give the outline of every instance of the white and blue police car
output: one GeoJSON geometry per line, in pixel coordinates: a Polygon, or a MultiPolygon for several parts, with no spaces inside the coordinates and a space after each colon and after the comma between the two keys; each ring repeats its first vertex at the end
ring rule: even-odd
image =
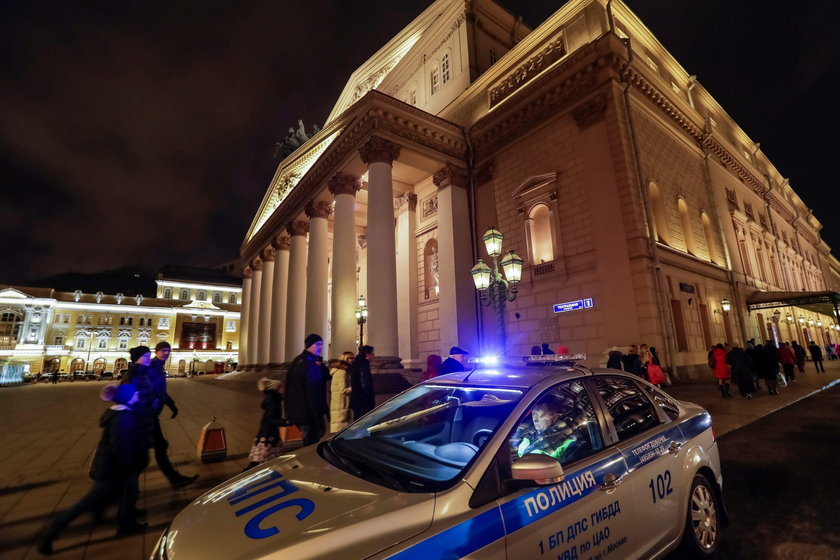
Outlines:
{"type": "Polygon", "coordinates": [[[459,558],[583,560],[661,557],[680,547],[685,557],[709,557],[717,550],[726,515],[723,505],[720,461],[710,414],[697,405],[678,401],[637,377],[610,369],[589,369],[578,364],[583,355],[521,357],[516,363],[479,364],[465,371],[434,378],[397,395],[328,440],[272,460],[234,478],[198,498],[175,518],[154,549],[152,560],[337,558],[344,559],[442,560],[459,558]]]}

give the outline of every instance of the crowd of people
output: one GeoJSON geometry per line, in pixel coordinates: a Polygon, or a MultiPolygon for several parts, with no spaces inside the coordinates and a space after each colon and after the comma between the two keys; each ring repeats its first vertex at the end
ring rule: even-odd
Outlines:
{"type": "Polygon", "coordinates": [[[629,346],[627,353],[617,350],[609,351],[606,367],[621,370],[639,376],[657,386],[667,386],[671,384],[669,375],[662,369],[659,355],[655,347],[650,347],[646,344],[634,345],[629,346]]]}
{"type": "Polygon", "coordinates": [[[103,518],[106,510],[113,502],[118,504],[118,536],[134,534],[146,530],[147,524],[138,521],[146,512],[135,507],[139,491],[139,477],[149,464],[149,452],[153,449],[157,464],[174,489],[183,488],[196,480],[198,475],[186,476],[180,473],[171,462],[168,455],[168,443],[164,436],[160,421],[160,415],[166,406],[174,419],[179,411],[172,397],[167,393],[165,365],[171,352],[170,343],[162,342],[155,347],[155,358],[151,358],[151,349],[144,345],[129,349],[130,361],[127,373],[120,384],[107,384],[100,393],[100,399],[113,404],[105,410],[100,420],[102,434],[94,453],[88,476],[94,481],[90,491],[75,504],[52,519],[44,533],[38,538],[37,549],[41,554],[48,555],[53,553],[53,542],[72,520],[89,511],[98,521],[103,518]]]}

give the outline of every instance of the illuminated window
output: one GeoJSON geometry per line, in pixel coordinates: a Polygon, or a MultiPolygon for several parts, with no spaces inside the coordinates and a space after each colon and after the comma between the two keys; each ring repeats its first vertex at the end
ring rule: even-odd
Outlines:
{"type": "Polygon", "coordinates": [[[235,293],[230,293],[232,294],[229,294],[228,302],[231,304],[236,304],[237,302],[237,297],[235,293]]]}
{"type": "Polygon", "coordinates": [[[215,292],[213,298],[213,303],[216,304],[221,303],[222,301],[222,294],[218,292],[215,292]]]}
{"type": "Polygon", "coordinates": [[[119,340],[118,349],[121,350],[127,350],[128,348],[128,339],[124,338],[120,338],[119,340]]]}
{"type": "Polygon", "coordinates": [[[180,295],[179,299],[184,300],[188,300],[189,298],[189,294],[188,290],[184,289],[182,289],[180,293],[180,295]]]}
{"type": "Polygon", "coordinates": [[[450,59],[448,53],[443,56],[441,64],[442,79],[443,83],[447,83],[451,79],[450,66],[450,59]]]}
{"type": "Polygon", "coordinates": [[[431,78],[431,93],[434,94],[439,91],[440,85],[440,73],[438,68],[432,69],[431,78]]]}
{"type": "Polygon", "coordinates": [[[64,336],[62,335],[56,335],[54,338],[54,344],[57,345],[63,345],[64,343],[64,336]]]}
{"type": "Polygon", "coordinates": [[[551,218],[551,213],[549,207],[545,204],[540,203],[533,206],[528,215],[530,231],[532,264],[538,264],[554,261],[554,248],[551,218]]]}
{"type": "Polygon", "coordinates": [[[206,294],[207,293],[203,291],[199,291],[197,295],[197,300],[200,301],[206,301],[207,298],[206,294]]]}
{"type": "Polygon", "coordinates": [[[697,250],[691,223],[689,216],[687,204],[683,198],[679,198],[677,204],[680,218],[681,228],[682,228],[687,252],[693,255],[697,255],[697,250]]]}
{"type": "Polygon", "coordinates": [[[163,298],[166,299],[171,299],[172,297],[172,292],[171,288],[166,288],[163,293],[163,298]]]}
{"type": "Polygon", "coordinates": [[[650,182],[648,187],[652,210],[656,240],[670,246],[670,239],[664,203],[662,199],[661,192],[658,186],[654,182],[650,182]]]}
{"type": "Polygon", "coordinates": [[[85,337],[81,337],[77,339],[76,344],[76,348],[79,349],[84,349],[86,344],[86,339],[85,337]]]}
{"type": "Polygon", "coordinates": [[[107,338],[99,338],[98,341],[98,349],[101,350],[106,350],[107,348],[107,338]]]}

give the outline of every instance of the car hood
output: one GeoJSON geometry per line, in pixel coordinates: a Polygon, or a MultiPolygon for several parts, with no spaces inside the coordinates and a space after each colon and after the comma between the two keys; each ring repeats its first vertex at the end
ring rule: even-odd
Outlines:
{"type": "Polygon", "coordinates": [[[398,492],[353,476],[333,466],[318,455],[314,445],[249,470],[202,495],[178,514],[169,527],[164,544],[168,560],[192,560],[200,558],[253,559],[273,558],[296,559],[327,557],[364,558],[418,534],[428,528],[433,517],[434,494],[398,492]]]}

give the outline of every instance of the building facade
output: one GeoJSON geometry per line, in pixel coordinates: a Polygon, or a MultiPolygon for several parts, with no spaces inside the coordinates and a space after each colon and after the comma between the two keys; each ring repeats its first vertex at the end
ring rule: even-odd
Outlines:
{"type": "Polygon", "coordinates": [[[324,127],[280,164],[241,247],[244,271],[240,364],[258,368],[278,365],[300,352],[306,332],[323,334],[331,357],[355,348],[360,334],[354,313],[360,293],[368,297],[365,342],[375,346],[379,367],[422,366],[429,354],[445,355],[453,344],[477,351],[492,344],[499,318],[480,303],[469,272],[478,258],[487,259],[481,237],[493,225],[505,235],[504,250],[514,249],[525,261],[516,300],[508,303],[502,316],[508,353],[526,354],[542,342],[588,354],[588,365],[603,365],[608,350],[642,342],[655,347],[680,378],[707,375],[707,349],[716,342],[776,339],[827,344],[837,341],[840,265],[820,236],[821,226],[790,183],[693,75],[688,74],[622,1],[571,0],[533,31],[490,0],[437,0],[352,75],[324,127]]]}
{"type": "Polygon", "coordinates": [[[218,373],[231,370],[235,365],[239,348],[240,316],[242,289],[237,279],[218,274],[197,274],[201,270],[167,266],[157,275],[155,293],[132,295],[57,291],[51,288],[0,286],[0,359],[19,380],[19,372],[34,375],[57,371],[71,375],[75,372],[89,372],[98,376],[105,372],[117,373],[127,367],[128,349],[140,345],[154,346],[161,341],[169,342],[173,349],[168,367],[171,374],[218,373]]]}

